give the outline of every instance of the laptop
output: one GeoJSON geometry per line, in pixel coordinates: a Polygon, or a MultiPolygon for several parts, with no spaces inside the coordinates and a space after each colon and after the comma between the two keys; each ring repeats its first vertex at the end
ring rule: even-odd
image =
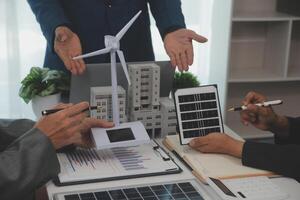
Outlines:
{"type": "MultiPolygon", "coordinates": [[[[111,86],[111,63],[105,63],[103,64],[87,64],[87,68],[84,74],[77,76],[72,76],[71,80],[70,99],[70,103],[78,103],[84,101],[90,102],[90,88],[100,86],[111,86]]],[[[128,62],[127,65],[134,64],[139,64],[154,63],[160,66],[160,73],[161,81],[160,92],[160,97],[165,97],[169,96],[169,94],[172,88],[173,80],[175,69],[171,67],[170,61],[160,61],[156,62],[152,61],[150,62],[128,62]]],[[[121,65],[117,62],[117,71],[118,85],[122,86],[127,92],[128,87],[128,83],[125,75],[121,65]]]]}

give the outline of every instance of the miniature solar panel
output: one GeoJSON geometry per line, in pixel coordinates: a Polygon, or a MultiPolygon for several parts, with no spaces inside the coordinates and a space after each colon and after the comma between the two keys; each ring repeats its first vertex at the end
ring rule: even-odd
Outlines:
{"type": "Polygon", "coordinates": [[[204,86],[193,88],[178,89],[175,93],[175,101],[180,137],[181,144],[188,144],[190,140],[196,137],[205,136],[213,132],[223,132],[223,125],[218,94],[217,87],[216,85],[207,85],[209,86],[204,86]]]}

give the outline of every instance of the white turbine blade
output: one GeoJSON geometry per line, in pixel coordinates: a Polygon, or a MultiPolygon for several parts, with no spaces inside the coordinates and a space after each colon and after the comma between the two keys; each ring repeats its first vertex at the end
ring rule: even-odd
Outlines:
{"type": "Polygon", "coordinates": [[[99,50],[93,52],[78,56],[77,56],[72,59],[75,60],[85,58],[94,56],[104,54],[110,52],[111,48],[107,48],[99,50]]]}
{"type": "Polygon", "coordinates": [[[142,11],[140,11],[126,24],[116,36],[117,39],[120,40],[132,25],[139,16],[140,15],[142,11]]]}
{"type": "Polygon", "coordinates": [[[117,53],[119,58],[124,72],[127,79],[129,85],[131,85],[130,76],[129,78],[128,70],[126,64],[126,63],[123,52],[120,50],[118,50],[117,53]]]}

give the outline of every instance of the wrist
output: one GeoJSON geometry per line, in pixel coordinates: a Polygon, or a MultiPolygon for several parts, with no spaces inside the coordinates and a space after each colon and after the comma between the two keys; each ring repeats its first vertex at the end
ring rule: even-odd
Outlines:
{"type": "Polygon", "coordinates": [[[227,147],[228,145],[228,150],[227,154],[235,157],[240,158],[242,157],[242,154],[244,143],[243,141],[235,140],[236,139],[231,139],[228,144],[227,147]]]}
{"type": "Polygon", "coordinates": [[[271,126],[270,127],[270,131],[274,133],[279,136],[283,137],[288,135],[289,129],[289,122],[287,118],[288,117],[282,116],[280,116],[276,115],[275,119],[271,126]]]}

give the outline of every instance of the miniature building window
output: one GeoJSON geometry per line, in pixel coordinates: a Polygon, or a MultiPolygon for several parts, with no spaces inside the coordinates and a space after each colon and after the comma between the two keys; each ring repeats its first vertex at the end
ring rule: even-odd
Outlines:
{"type": "Polygon", "coordinates": [[[150,116],[148,116],[147,119],[152,119],[152,117],[150,116]]]}
{"type": "Polygon", "coordinates": [[[152,123],[147,123],[146,126],[152,126],[152,123]]]}
{"type": "Polygon", "coordinates": [[[133,109],[136,111],[138,111],[140,109],[137,107],[133,109]]]}
{"type": "Polygon", "coordinates": [[[158,109],[158,106],[153,106],[153,109],[158,109]]]}
{"type": "Polygon", "coordinates": [[[120,105],[123,105],[125,103],[122,101],[120,101],[120,105]]]}
{"type": "Polygon", "coordinates": [[[150,90],[146,89],[142,89],[144,90],[141,90],[141,92],[148,92],[150,90]]]}
{"type": "Polygon", "coordinates": [[[149,78],[149,75],[144,75],[142,76],[140,77],[142,78],[149,78]]]}
{"type": "Polygon", "coordinates": [[[143,119],[144,118],[138,117],[137,120],[142,121],[143,119]]]}
{"type": "Polygon", "coordinates": [[[150,98],[147,96],[143,96],[142,95],[141,100],[148,100],[150,98]]]}
{"type": "Polygon", "coordinates": [[[101,119],[100,116],[97,116],[97,119],[101,119]]]}
{"type": "Polygon", "coordinates": [[[150,70],[146,68],[145,68],[140,70],[143,72],[148,72],[150,70]]]}
{"type": "Polygon", "coordinates": [[[161,128],[156,128],[154,129],[155,137],[160,137],[161,132],[161,128]]]}
{"type": "Polygon", "coordinates": [[[156,125],[161,125],[161,123],[160,122],[156,122],[155,126],[156,125]]]}
{"type": "Polygon", "coordinates": [[[156,119],[160,119],[161,117],[161,115],[157,115],[156,118],[156,119]]]}
{"type": "Polygon", "coordinates": [[[101,106],[100,102],[97,102],[97,106],[101,106]]]}
{"type": "Polygon", "coordinates": [[[172,123],[168,124],[168,127],[173,127],[177,125],[177,123],[172,123]]]}
{"type": "Polygon", "coordinates": [[[124,109],[122,108],[120,108],[120,111],[124,111],[124,109]]]}
{"type": "Polygon", "coordinates": [[[148,108],[150,106],[147,104],[143,104],[142,107],[144,109],[148,108]]]}
{"type": "Polygon", "coordinates": [[[176,116],[169,116],[168,118],[169,120],[174,119],[176,119],[176,116]]]}
{"type": "Polygon", "coordinates": [[[147,132],[150,137],[152,137],[152,129],[146,129],[147,132]]]}
{"type": "Polygon", "coordinates": [[[142,82],[141,85],[149,85],[149,83],[147,82],[142,82]]]}

